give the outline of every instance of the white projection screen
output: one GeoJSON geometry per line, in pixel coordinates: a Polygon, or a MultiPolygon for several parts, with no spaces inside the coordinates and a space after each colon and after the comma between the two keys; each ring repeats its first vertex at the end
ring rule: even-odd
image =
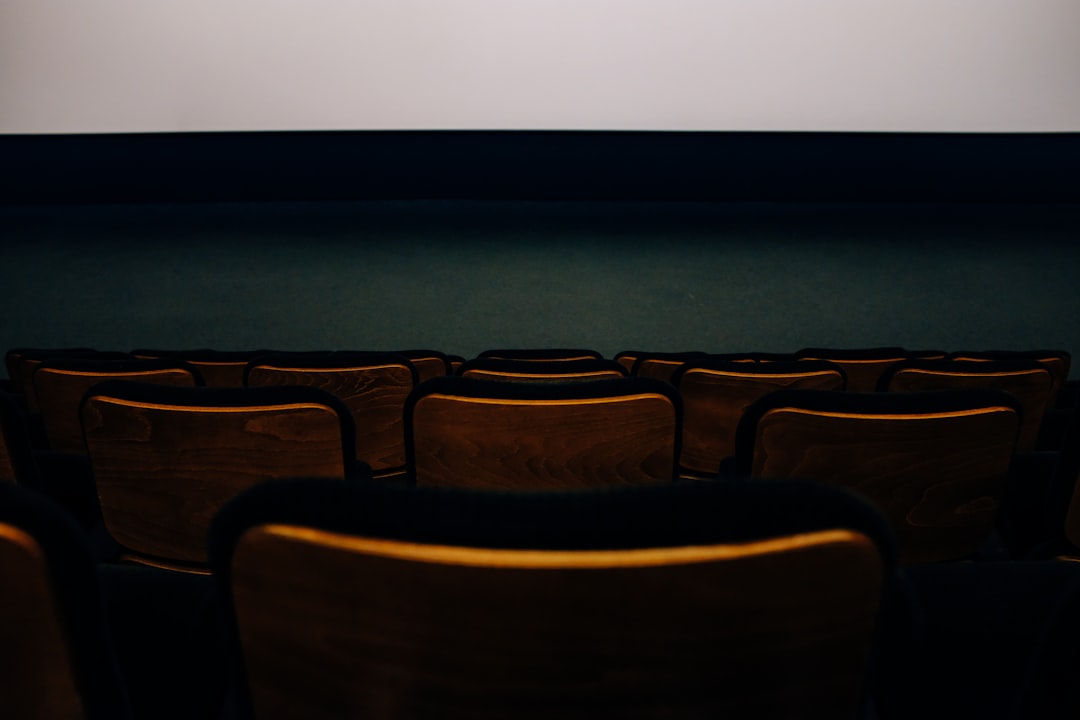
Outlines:
{"type": "Polygon", "coordinates": [[[587,130],[1052,133],[1080,131],[1080,0],[3,0],[0,4],[0,134],[164,133],[323,130],[587,130]]]}

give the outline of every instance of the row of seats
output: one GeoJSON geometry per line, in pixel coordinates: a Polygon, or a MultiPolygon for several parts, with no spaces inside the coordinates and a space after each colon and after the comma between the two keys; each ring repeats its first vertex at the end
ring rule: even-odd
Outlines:
{"type": "MultiPolygon", "coordinates": [[[[634,352],[611,359],[563,351],[490,351],[469,360],[428,352],[444,369],[425,378],[405,353],[264,353],[234,362],[240,378],[215,387],[191,359],[80,350],[43,356],[22,348],[35,398],[16,391],[28,377],[14,372],[4,402],[4,438],[11,479],[24,480],[84,521],[83,540],[102,528],[118,554],[95,553],[110,637],[137,710],[177,687],[138,661],[168,647],[187,646],[200,667],[180,677],[201,689],[185,704],[184,717],[310,717],[484,715],[525,717],[572,716],[949,717],[972,704],[952,687],[939,710],[926,707],[956,651],[950,641],[980,629],[956,630],[962,592],[941,590],[969,568],[975,576],[960,589],[1026,583],[1025,602],[1043,615],[1007,628],[1015,659],[990,648],[980,674],[1010,667],[1008,708],[983,697],[973,704],[1004,717],[1051,717],[1062,708],[1063,638],[1076,638],[1069,621],[1077,563],[1064,562],[1080,436],[1067,379],[1043,408],[1064,418],[1061,435],[1039,428],[1032,449],[1021,448],[1026,410],[1020,395],[984,381],[1041,361],[1030,357],[906,358],[888,364],[948,362],[953,375],[977,378],[979,387],[851,392],[843,362],[815,358],[634,352]],[[730,452],[699,476],[685,468],[692,376],[701,373],[703,385],[738,408],[730,452]],[[80,387],[69,420],[82,444],[55,451],[45,414],[54,405],[47,376],[80,387]],[[398,424],[402,430],[401,460],[360,451],[365,431],[398,424]],[[379,371],[332,386],[328,378],[357,358],[379,371]],[[804,374],[844,381],[829,387],[788,387],[804,374]],[[742,394],[720,391],[739,378],[765,383],[742,394]],[[348,403],[357,397],[381,398],[367,413],[348,403]],[[108,368],[135,374],[120,380],[108,368]]],[[[19,561],[46,555],[12,530],[19,561]]]]}
{"type": "Polygon", "coordinates": [[[80,431],[70,407],[94,379],[93,374],[144,372],[140,380],[165,384],[205,384],[211,386],[310,384],[320,386],[345,399],[359,420],[357,455],[377,472],[400,471],[404,466],[402,412],[405,397],[418,382],[451,374],[494,380],[550,380],[615,378],[625,374],[672,381],[687,402],[684,456],[680,458],[683,472],[711,477],[724,459],[733,455],[733,437],[738,418],[751,400],[774,389],[801,387],[860,392],[869,389],[902,392],[967,387],[992,387],[1016,394],[1023,406],[1023,426],[1019,444],[1021,450],[1060,448],[1061,423],[1054,412],[1064,396],[1073,404],[1076,392],[1062,393],[1068,382],[1069,355],[1061,352],[931,354],[884,350],[819,352],[809,349],[788,357],[756,354],[650,353],[623,352],[608,360],[593,351],[487,351],[468,361],[432,351],[289,353],[230,353],[203,351],[186,353],[140,350],[127,354],[74,349],[63,351],[16,349],[6,354],[11,386],[25,397],[29,412],[43,415],[51,449],[77,453],[81,444],[80,431]],[[153,357],[160,365],[144,362],[153,357]]]}
{"type": "Polygon", "coordinates": [[[1035,720],[1075,715],[1080,565],[1062,562],[901,565],[891,529],[872,505],[838,488],[798,481],[700,483],[539,494],[420,488],[302,478],[262,483],[227,501],[208,532],[212,576],[98,563],[71,518],[23,487],[0,486],[0,570],[3,574],[6,671],[0,678],[5,715],[22,718],[252,718],[453,717],[544,718],[707,717],[896,719],[978,717],[1035,720]]]}
{"type": "MultiPolygon", "coordinates": [[[[405,352],[262,353],[239,366],[241,387],[191,389],[206,384],[200,370],[188,360],[77,350],[46,355],[47,351],[12,351],[31,369],[14,373],[34,394],[26,397],[27,417],[41,421],[36,465],[48,468],[37,481],[90,506],[104,492],[102,507],[143,508],[137,477],[146,470],[147,438],[132,438],[127,428],[189,423],[184,437],[216,438],[220,494],[205,492],[211,511],[238,490],[263,478],[306,475],[398,477],[415,484],[507,488],[567,488],[714,478],[719,473],[769,477],[800,476],[860,487],[893,515],[903,537],[915,526],[971,525],[978,540],[994,527],[1002,497],[1016,495],[1011,507],[1029,506],[1069,491],[1065,538],[1073,542],[1077,514],[1072,505],[1075,412],[1051,393],[1055,381],[1048,362],[1030,357],[892,360],[877,370],[879,394],[850,393],[844,364],[855,356],[835,360],[720,357],[689,353],[637,354],[627,371],[626,354],[608,361],[586,351],[489,351],[453,367],[440,353],[412,351],[412,357],[434,358],[442,368],[424,380],[405,352]],[[288,424],[308,424],[302,443],[258,442],[272,434],[250,436],[241,408],[264,417],[291,407],[288,424]],[[1015,480],[1015,458],[1041,446],[1054,451],[1040,480],[1015,480]],[[89,458],[82,487],[58,487],[54,478],[89,458]],[[1045,417],[1065,417],[1049,442],[1045,417]],[[859,480],[867,463],[876,463],[876,480],[859,480]],[[658,370],[646,371],[648,359],[669,367],[662,382],[658,370]],[[920,454],[934,457],[933,471],[919,462],[920,454]],[[883,434],[888,442],[868,445],[873,433],[883,434]],[[842,479],[841,458],[856,481],[842,479]],[[896,500],[898,483],[908,499],[896,500]],[[304,386],[329,395],[304,394],[304,386]],[[783,417],[781,429],[765,431],[783,417]]],[[[165,464],[160,446],[152,449],[156,463],[170,467],[183,493],[189,477],[205,477],[213,469],[201,460],[190,467],[191,448],[176,446],[165,464]]],[[[1046,518],[1025,510],[1007,533],[1015,543],[1032,544],[1046,518]]],[[[951,550],[913,552],[912,558],[970,554],[970,539],[951,550]]],[[[163,507],[183,498],[158,490],[150,495],[163,507]]]]}

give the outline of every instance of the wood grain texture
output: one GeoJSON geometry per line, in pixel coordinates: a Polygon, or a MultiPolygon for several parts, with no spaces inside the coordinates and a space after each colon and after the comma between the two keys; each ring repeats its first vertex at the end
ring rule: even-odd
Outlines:
{"type": "Polygon", "coordinates": [[[829,357],[814,357],[808,356],[799,358],[805,360],[825,360],[841,366],[846,373],[846,389],[851,392],[875,392],[880,378],[891,365],[907,359],[907,355],[900,355],[890,358],[856,359],[829,357]]]}
{"type": "Polygon", "coordinates": [[[0,648],[0,712],[4,717],[23,720],[72,720],[84,718],[82,703],[73,674],[67,638],[58,613],[48,572],[48,561],[36,540],[17,527],[0,522],[0,648]]]}
{"type": "Polygon", "coordinates": [[[848,488],[868,498],[884,512],[897,536],[904,563],[952,560],[969,557],[991,531],[1014,451],[1018,419],[1013,409],[999,408],[933,416],[882,416],[830,414],[792,409],[778,409],[767,412],[758,423],[751,475],[757,478],[799,478],[848,488]]]}
{"type": "Polygon", "coordinates": [[[414,385],[410,368],[404,365],[382,365],[370,367],[340,368],[294,368],[253,366],[248,373],[248,385],[303,385],[320,388],[340,398],[349,409],[355,421],[357,459],[364,461],[376,472],[403,468],[405,464],[404,429],[403,413],[405,400],[414,385]]]}
{"type": "Polygon", "coordinates": [[[829,390],[844,390],[844,377],[838,372],[789,373],[772,375],[757,373],[740,373],[703,368],[692,368],[685,371],[679,382],[679,389],[684,405],[683,438],[680,463],[685,470],[704,476],[715,476],[723,460],[735,454],[735,432],[745,409],[754,401],[772,391],[788,388],[799,388],[829,390]]]}
{"type": "Polygon", "coordinates": [[[927,370],[919,368],[906,368],[896,372],[889,381],[889,390],[896,392],[918,392],[936,390],[971,388],[989,388],[1003,390],[1015,396],[1020,402],[1022,410],[1022,420],[1017,443],[1017,450],[1022,452],[1034,450],[1038,441],[1042,421],[1053,395],[1053,377],[1049,370],[1035,369],[986,373],[972,372],[927,370]]]}
{"type": "Polygon", "coordinates": [[[189,372],[182,369],[164,369],[124,372],[93,372],[44,367],[34,373],[33,379],[39,410],[49,446],[52,451],[86,456],[87,452],[79,412],[79,407],[84,394],[95,385],[105,380],[120,379],[163,385],[192,387],[196,385],[195,377],[189,372]]]}
{"type": "Polygon", "coordinates": [[[421,398],[414,407],[413,420],[414,451],[410,467],[418,485],[513,489],[561,489],[670,482],[675,476],[677,412],[668,398],[653,394],[584,400],[556,401],[498,401],[433,394],[421,398]]]}
{"type": "Polygon", "coordinates": [[[498,564],[491,560],[492,551],[476,550],[477,560],[446,559],[441,549],[404,559],[382,551],[372,552],[348,545],[351,538],[322,532],[299,538],[280,526],[249,529],[238,545],[232,565],[232,590],[256,717],[261,720],[296,717],[501,720],[629,718],[790,718],[853,719],[863,690],[884,575],[877,549],[865,536],[844,531],[803,536],[793,545],[704,546],[711,558],[623,565],[634,550],[608,552],[612,563],[580,566],[561,556],[542,567],[515,564],[516,551],[502,551],[498,564]]]}
{"type": "Polygon", "coordinates": [[[188,563],[206,563],[206,532],[215,513],[231,498],[255,484],[274,478],[305,477],[345,477],[340,424],[337,414],[325,406],[301,405],[213,409],[176,408],[121,402],[105,397],[92,397],[86,403],[82,417],[92,466],[107,530],[121,545],[137,553],[188,563]]]}

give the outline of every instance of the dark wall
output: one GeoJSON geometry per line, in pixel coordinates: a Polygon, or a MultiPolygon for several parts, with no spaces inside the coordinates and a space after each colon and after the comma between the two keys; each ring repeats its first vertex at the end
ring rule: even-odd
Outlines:
{"type": "Polygon", "coordinates": [[[362,132],[291,132],[36,136],[0,136],[0,198],[9,203],[290,201],[423,199],[581,201],[1072,202],[1080,200],[1080,133],[1048,134],[755,133],[538,131],[366,131],[362,132]]]}
{"type": "Polygon", "coordinates": [[[903,345],[944,350],[1062,348],[1080,355],[1080,135],[712,134],[690,133],[377,132],[0,137],[0,287],[4,287],[0,340],[6,347],[88,345],[117,350],[148,346],[307,349],[401,349],[427,347],[468,355],[495,346],[589,346],[610,354],[623,350],[790,351],[803,346],[903,345]]]}

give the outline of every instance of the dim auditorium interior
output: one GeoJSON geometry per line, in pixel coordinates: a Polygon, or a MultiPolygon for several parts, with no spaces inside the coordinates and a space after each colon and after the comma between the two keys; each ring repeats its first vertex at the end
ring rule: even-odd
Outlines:
{"type": "Polygon", "coordinates": [[[852,2],[409,0],[400,4],[7,0],[0,21],[0,351],[0,668],[0,715],[17,720],[129,720],[713,718],[756,720],[1058,720],[1080,713],[1080,381],[1080,75],[1080,6],[1061,0],[993,0],[975,9],[920,0],[878,8],[852,2]]]}

